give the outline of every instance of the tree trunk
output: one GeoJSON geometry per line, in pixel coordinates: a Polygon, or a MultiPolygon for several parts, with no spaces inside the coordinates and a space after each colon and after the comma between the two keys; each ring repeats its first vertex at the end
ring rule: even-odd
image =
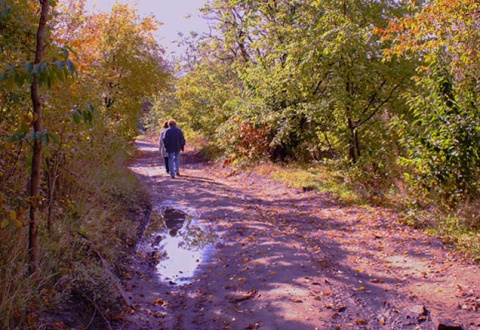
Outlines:
{"type": "Polygon", "coordinates": [[[349,156],[351,163],[354,164],[357,162],[357,157],[361,156],[360,155],[359,144],[357,132],[355,128],[351,119],[352,118],[347,119],[348,123],[348,127],[351,135],[349,139],[349,144],[348,148],[349,156]]]}
{"type": "Polygon", "coordinates": [[[359,140],[358,134],[358,130],[356,127],[354,130],[354,138],[355,146],[358,159],[359,158],[361,157],[360,143],[359,140]]]}
{"type": "MultiPolygon", "coordinates": [[[[42,138],[43,129],[42,118],[43,120],[41,99],[39,89],[39,83],[37,75],[35,75],[31,87],[31,96],[33,108],[33,121],[34,141],[32,163],[32,169],[30,181],[30,196],[31,200],[30,211],[29,236],[29,244],[28,248],[29,254],[29,270],[30,274],[37,274],[38,270],[38,257],[39,253],[38,242],[38,220],[36,215],[39,203],[41,174],[42,166],[41,162],[43,143],[42,145],[43,136],[42,138]]],[[[42,62],[45,49],[45,43],[46,25],[50,7],[49,0],[39,0],[41,5],[41,10],[36,39],[35,61],[34,64],[37,65],[42,62]]]]}

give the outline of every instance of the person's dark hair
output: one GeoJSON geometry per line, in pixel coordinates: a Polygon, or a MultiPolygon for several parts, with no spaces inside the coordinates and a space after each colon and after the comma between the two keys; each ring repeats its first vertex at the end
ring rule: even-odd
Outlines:
{"type": "Polygon", "coordinates": [[[168,128],[169,126],[169,124],[167,120],[165,121],[164,122],[162,126],[162,128],[168,128]]]}

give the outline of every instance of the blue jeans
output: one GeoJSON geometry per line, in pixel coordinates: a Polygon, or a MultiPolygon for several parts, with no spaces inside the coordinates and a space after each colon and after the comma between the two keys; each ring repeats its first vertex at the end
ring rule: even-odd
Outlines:
{"type": "Polygon", "coordinates": [[[175,177],[176,173],[179,173],[179,167],[180,163],[179,159],[180,155],[180,152],[168,152],[168,161],[170,173],[171,178],[175,177]]]}

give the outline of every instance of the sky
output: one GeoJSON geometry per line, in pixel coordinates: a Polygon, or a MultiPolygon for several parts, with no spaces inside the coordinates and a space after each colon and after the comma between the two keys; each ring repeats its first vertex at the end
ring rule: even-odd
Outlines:
{"type": "MultiPolygon", "coordinates": [[[[186,35],[191,31],[200,32],[208,32],[209,30],[207,21],[200,17],[199,7],[201,8],[205,0],[118,0],[121,3],[131,3],[138,11],[141,16],[145,16],[153,14],[157,20],[163,23],[157,32],[157,40],[166,50],[168,56],[173,56],[177,55],[183,51],[182,49],[177,47],[172,41],[179,40],[178,31],[186,35]]],[[[93,6],[102,11],[109,11],[116,1],[116,0],[87,0],[87,10],[92,10],[93,6]]]]}

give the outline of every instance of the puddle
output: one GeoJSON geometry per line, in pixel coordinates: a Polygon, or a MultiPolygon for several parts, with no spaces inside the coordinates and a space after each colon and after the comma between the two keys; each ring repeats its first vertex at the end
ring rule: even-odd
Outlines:
{"type": "Polygon", "coordinates": [[[142,238],[137,247],[137,253],[141,254],[149,264],[155,268],[160,280],[167,283],[181,285],[189,283],[195,278],[195,273],[199,265],[208,262],[214,251],[214,247],[213,243],[218,239],[218,235],[210,231],[198,221],[198,215],[196,211],[192,209],[171,203],[162,203],[164,204],[153,208],[149,224],[142,238]]]}

